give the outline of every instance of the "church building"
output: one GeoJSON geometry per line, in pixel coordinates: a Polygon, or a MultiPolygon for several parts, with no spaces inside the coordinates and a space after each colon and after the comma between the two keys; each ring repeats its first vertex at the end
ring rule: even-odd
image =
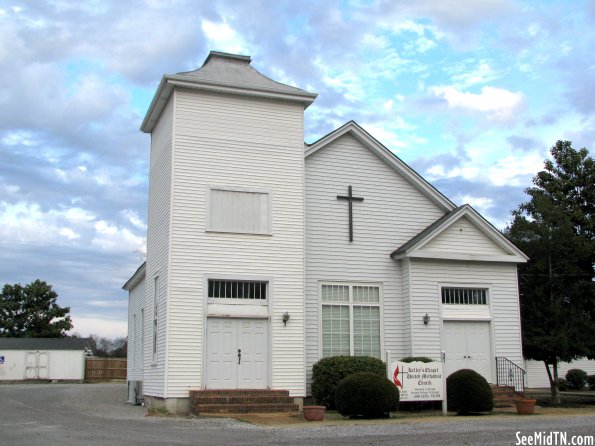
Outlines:
{"type": "Polygon", "coordinates": [[[395,360],[407,356],[426,356],[438,360],[446,353],[446,375],[461,368],[473,368],[491,382],[496,383],[496,356],[523,365],[516,265],[528,258],[469,205],[457,206],[352,120],[312,144],[304,144],[304,110],[315,101],[317,94],[273,81],[254,69],[248,56],[211,52],[199,70],[163,76],[140,129],[151,136],[147,247],[147,260],[123,287],[129,292],[128,382],[132,397],[142,397],[149,407],[164,407],[173,412],[188,411],[190,391],[210,389],[259,389],[284,390],[296,401],[310,395],[312,366],[323,357],[338,355],[368,355],[385,360],[387,350],[395,360]]]}

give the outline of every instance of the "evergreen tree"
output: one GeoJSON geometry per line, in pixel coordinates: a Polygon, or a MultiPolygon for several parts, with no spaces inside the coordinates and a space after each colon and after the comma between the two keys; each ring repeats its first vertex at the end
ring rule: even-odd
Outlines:
{"type": "Polygon", "coordinates": [[[12,285],[6,284],[3,288],[0,297],[0,337],[66,337],[66,332],[72,328],[69,307],[60,307],[56,302],[58,295],[53,291],[52,286],[39,279],[24,286],[17,284],[12,285]]]}
{"type": "Polygon", "coordinates": [[[567,362],[583,357],[595,358],[595,271],[595,224],[593,220],[595,205],[595,164],[586,149],[574,150],[569,141],[558,141],[551,151],[553,159],[545,161],[545,169],[537,174],[533,180],[534,186],[525,190],[531,199],[513,212],[513,220],[505,235],[531,258],[527,263],[519,266],[519,282],[524,354],[527,358],[544,362],[550,382],[553,403],[559,403],[558,375],[558,365],[560,361],[567,362]]]}

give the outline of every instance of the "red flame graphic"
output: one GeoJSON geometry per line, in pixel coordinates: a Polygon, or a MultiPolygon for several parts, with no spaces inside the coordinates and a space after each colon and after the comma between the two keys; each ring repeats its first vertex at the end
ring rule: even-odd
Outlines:
{"type": "Polygon", "coordinates": [[[402,384],[398,378],[399,372],[399,367],[397,366],[393,376],[393,381],[396,386],[401,388],[401,390],[403,386],[402,384]]]}

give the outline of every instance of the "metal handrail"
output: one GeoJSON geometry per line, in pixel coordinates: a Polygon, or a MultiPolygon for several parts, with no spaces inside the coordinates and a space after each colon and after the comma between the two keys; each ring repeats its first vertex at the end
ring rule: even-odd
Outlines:
{"type": "Polygon", "coordinates": [[[504,357],[496,357],[497,379],[497,386],[503,385],[513,387],[517,393],[524,397],[525,389],[525,379],[526,371],[515,363],[504,357]]]}

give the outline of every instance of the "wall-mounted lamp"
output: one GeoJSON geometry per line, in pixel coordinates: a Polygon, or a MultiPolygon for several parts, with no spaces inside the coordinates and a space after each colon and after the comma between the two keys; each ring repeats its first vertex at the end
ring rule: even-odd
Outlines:
{"type": "Polygon", "coordinates": [[[430,316],[426,313],[423,317],[423,321],[424,325],[426,325],[427,326],[430,320],[430,316]]]}
{"type": "Polygon", "coordinates": [[[287,322],[290,318],[290,316],[288,312],[286,311],[282,316],[282,320],[284,324],[285,327],[287,323],[287,322]]]}

